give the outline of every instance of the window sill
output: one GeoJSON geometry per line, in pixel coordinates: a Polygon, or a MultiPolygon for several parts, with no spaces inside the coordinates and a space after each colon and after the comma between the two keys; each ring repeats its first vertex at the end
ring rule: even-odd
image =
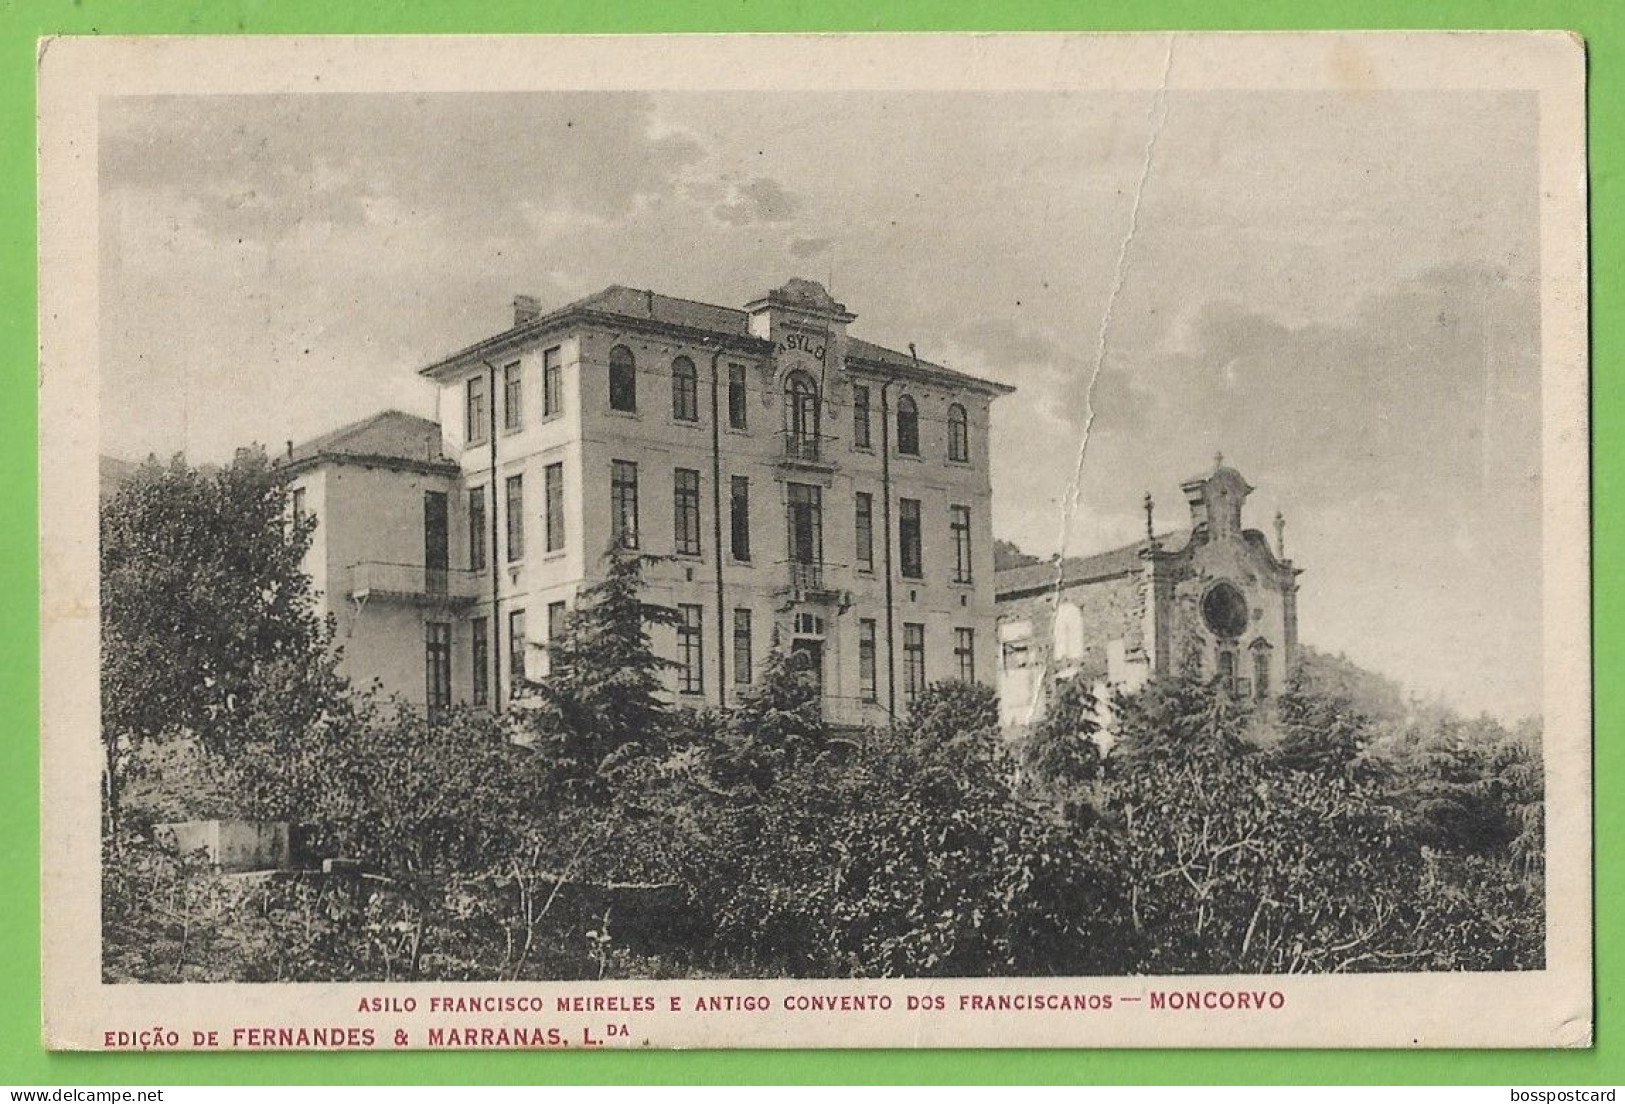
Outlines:
{"type": "Polygon", "coordinates": [[[736,436],[745,437],[750,437],[750,432],[748,427],[738,427],[731,425],[726,425],[725,431],[736,436]]]}
{"type": "Polygon", "coordinates": [[[893,458],[897,460],[903,460],[918,463],[923,463],[923,458],[920,454],[914,453],[895,452],[893,458]]]}
{"type": "Polygon", "coordinates": [[[756,565],[752,559],[746,558],[743,559],[730,556],[728,560],[728,565],[732,567],[749,568],[754,568],[756,565]]]}
{"type": "Polygon", "coordinates": [[[504,426],[500,431],[500,436],[506,438],[521,435],[524,431],[525,427],[523,423],[515,426],[504,426]]]}
{"type": "Polygon", "coordinates": [[[959,468],[970,469],[973,467],[972,462],[968,459],[956,459],[949,457],[945,462],[951,466],[959,468]]]}
{"type": "Polygon", "coordinates": [[[608,416],[632,420],[641,420],[641,414],[636,410],[622,410],[610,407],[603,412],[608,416]]]}
{"type": "Polygon", "coordinates": [[[668,426],[690,429],[698,429],[702,427],[701,421],[697,418],[691,420],[670,416],[665,420],[668,426]]]}
{"type": "Polygon", "coordinates": [[[542,562],[555,562],[565,559],[568,554],[567,549],[559,549],[544,553],[541,558],[542,562]]]}

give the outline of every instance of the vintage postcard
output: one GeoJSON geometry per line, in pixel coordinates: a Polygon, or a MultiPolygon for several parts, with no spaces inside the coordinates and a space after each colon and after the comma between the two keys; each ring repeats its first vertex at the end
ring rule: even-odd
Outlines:
{"type": "Polygon", "coordinates": [[[1593,1038],[1584,43],[1556,33],[46,39],[39,44],[45,1041],[52,1047],[108,1050],[714,1047],[1577,1047],[1593,1038]]]}

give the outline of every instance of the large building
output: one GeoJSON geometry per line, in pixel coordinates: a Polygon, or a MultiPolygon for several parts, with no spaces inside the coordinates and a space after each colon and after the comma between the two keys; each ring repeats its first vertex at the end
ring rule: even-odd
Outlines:
{"type": "Polygon", "coordinates": [[[1297,570],[1284,553],[1284,519],[1276,514],[1276,549],[1260,530],[1243,528],[1243,504],[1253,488],[1219,457],[1212,468],[1181,484],[1191,512],[1187,530],[1155,536],[1150,499],[1146,498],[1147,536],[1139,542],[1091,556],[1008,567],[996,575],[1001,716],[1007,724],[1027,724],[1042,715],[1046,693],[1056,680],[1081,675],[1103,700],[1111,689],[1135,690],[1152,677],[1181,672],[1219,680],[1240,696],[1264,700],[1280,690],[1293,666],[1297,644],[1297,570]]]}
{"type": "Polygon", "coordinates": [[[511,327],[421,369],[440,394],[438,422],[390,411],[293,448],[286,462],[296,509],[318,517],[309,570],[336,620],[347,673],[431,706],[459,702],[500,706],[546,670],[546,643],[584,588],[602,577],[610,550],[646,554],[646,599],[677,611],[680,625],[655,630],[655,650],[675,662],[667,681],[675,701],[728,705],[753,682],[769,649],[779,645],[816,677],[831,721],[876,723],[902,713],[925,684],[950,677],[996,681],[988,437],[990,403],[1012,389],[849,336],[855,316],[816,282],[797,279],[738,310],[618,286],[548,312],[527,296],[516,297],[511,327]]]}

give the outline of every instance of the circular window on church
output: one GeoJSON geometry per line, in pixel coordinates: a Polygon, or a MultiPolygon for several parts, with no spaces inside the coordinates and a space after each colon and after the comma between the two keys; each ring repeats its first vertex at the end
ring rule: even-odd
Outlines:
{"type": "Polygon", "coordinates": [[[1201,607],[1203,618],[1210,631],[1222,638],[1237,638],[1244,632],[1248,624],[1248,607],[1245,597],[1237,587],[1227,582],[1220,582],[1207,591],[1203,598],[1201,607]]]}

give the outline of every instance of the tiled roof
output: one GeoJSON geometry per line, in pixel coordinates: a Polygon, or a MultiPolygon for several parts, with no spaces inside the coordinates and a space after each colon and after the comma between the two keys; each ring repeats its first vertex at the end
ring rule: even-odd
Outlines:
{"type": "Polygon", "coordinates": [[[734,336],[749,336],[748,313],[742,310],[663,295],[652,292],[617,285],[613,285],[597,293],[562,308],[559,314],[575,310],[591,310],[637,319],[643,319],[734,336]]]}
{"type": "MultiPolygon", "coordinates": [[[[908,369],[916,364],[911,355],[893,350],[858,338],[848,337],[848,356],[887,365],[908,369]]],[[[918,361],[919,368],[931,375],[985,387],[991,386],[1004,393],[1012,392],[1014,388],[923,360],[918,361]]]]}
{"type": "MultiPolygon", "coordinates": [[[[493,346],[519,342],[528,331],[550,328],[578,313],[608,314],[634,322],[640,321],[673,326],[740,339],[754,339],[749,326],[749,311],[665,295],[650,291],[613,284],[603,290],[556,308],[440,359],[420,370],[427,376],[493,346]]],[[[848,336],[848,356],[913,372],[916,364],[911,355],[848,336]]],[[[1009,393],[1015,388],[922,360],[917,365],[922,374],[947,381],[990,388],[999,393],[1009,393]]]]}
{"type": "MultiPolygon", "coordinates": [[[[1151,543],[1143,539],[1128,545],[1083,557],[1070,557],[1065,560],[1062,575],[1063,586],[1119,575],[1139,568],[1143,561],[1141,555],[1151,543]]],[[[1001,595],[1028,592],[1054,586],[1057,574],[1055,562],[1019,566],[997,572],[995,576],[995,593],[1001,595]]],[[[1163,551],[1176,551],[1183,548],[1189,539],[1188,530],[1159,535],[1158,542],[1163,551]]]]}
{"type": "Polygon", "coordinates": [[[441,452],[442,432],[438,423],[396,410],[389,410],[341,427],[295,446],[287,460],[292,463],[324,456],[348,456],[402,460],[420,464],[447,465],[451,463],[441,452]]]}

